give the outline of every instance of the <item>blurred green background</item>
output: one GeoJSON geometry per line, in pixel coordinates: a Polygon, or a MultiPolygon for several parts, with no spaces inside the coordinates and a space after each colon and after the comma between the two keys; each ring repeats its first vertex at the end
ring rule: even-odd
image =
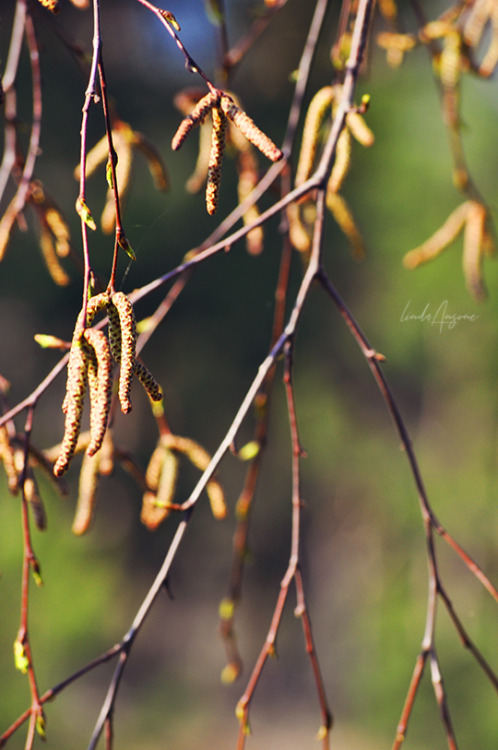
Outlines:
{"type": "MultiPolygon", "coordinates": [[[[362,263],[352,261],[345,241],[330,219],[325,253],[326,269],[374,347],[386,356],[384,368],[412,437],[431,501],[440,520],[493,579],[498,574],[496,481],[497,379],[497,268],[492,260],[484,267],[490,299],[478,305],[467,293],[461,271],[461,239],[432,264],[410,273],[401,264],[404,253],[427,238],[462,200],[451,180],[451,160],[429,61],[423,49],[412,52],[401,69],[391,70],[371,41],[369,70],[357,90],[372,97],[367,119],[377,138],[372,150],[354,146],[353,166],[344,191],[367,241],[368,255],[362,263]],[[448,330],[415,320],[401,321],[403,311],[435,310],[446,301],[450,313],[479,316],[448,330]]],[[[359,350],[329,301],[317,286],[308,300],[297,340],[294,372],[298,420],[307,458],[302,461],[304,511],[303,568],[320,665],[336,722],[332,746],[365,750],[390,747],[423,634],[427,580],[423,531],[414,485],[391,421],[359,350]]],[[[233,711],[265,638],[288,557],[290,541],[291,453],[283,388],[277,383],[271,411],[270,438],[254,510],[245,586],[237,623],[245,672],[233,686],[221,685],[219,675],[226,661],[217,630],[217,609],[227,585],[235,518],[215,524],[205,501],[196,512],[169,578],[173,598],[160,597],[133,651],[116,707],[116,748],[136,749],[234,747],[238,729],[233,711]]],[[[157,570],[176,526],[174,517],[153,535],[139,523],[141,492],[121,469],[100,484],[98,516],[90,534],[80,539],[71,536],[79,458],[69,472],[70,497],[62,500],[40,479],[48,514],[48,531],[34,534],[34,546],[42,566],[44,586],[30,593],[30,632],[40,690],[55,684],[123,637],[157,570]]],[[[216,450],[268,347],[281,242],[275,220],[267,226],[265,250],[260,257],[249,257],[242,243],[200,268],[144,351],[145,360],[164,387],[166,412],[173,430],[216,450]]],[[[136,2],[108,1],[102,4],[103,50],[109,89],[120,116],[158,145],[168,165],[172,186],[166,196],[154,192],[144,163],[137,156],[124,216],[126,231],[138,257],[122,284],[127,292],[174,268],[188,250],[200,244],[218,222],[204,212],[202,195],[192,197],[183,190],[196,158],[196,135],[176,154],[168,147],[181,117],[171,103],[175,92],[198,81],[185,70],[181,54],[155,18],[136,2]]],[[[55,288],[45,271],[30,217],[28,233],[17,233],[0,270],[0,372],[11,382],[10,404],[25,398],[58,359],[56,354],[38,349],[32,337],[41,331],[69,339],[80,304],[81,286],[77,273],[68,289],[55,288]]],[[[41,150],[36,172],[67,213],[78,250],[77,184],[71,173],[79,158],[79,129],[86,82],[56,30],[91,49],[91,12],[78,12],[66,3],[56,20],[32,4],[41,46],[44,104],[41,150]]],[[[313,748],[320,721],[313,681],[291,592],[278,641],[279,659],[267,665],[253,703],[248,749],[313,748]]],[[[278,142],[283,136],[297,66],[314,4],[290,0],[237,69],[231,85],[257,123],[278,142]]],[[[27,678],[14,670],[12,648],[19,622],[22,540],[18,500],[8,494],[2,477],[0,489],[0,732],[29,705],[27,678]]],[[[440,609],[437,641],[455,727],[462,748],[495,748],[498,742],[496,696],[440,609]]],[[[466,152],[473,177],[494,212],[497,208],[498,83],[467,78],[462,91],[466,152]]],[[[78,681],[47,706],[48,747],[85,748],[111,676],[109,664],[78,681]]],[[[443,543],[437,546],[448,591],[470,635],[497,669],[496,606],[443,543]]],[[[182,28],[181,39],[209,76],[216,67],[217,31],[205,18],[202,0],[168,2],[182,28]]],[[[158,435],[143,394],[136,388],[132,415],[115,420],[116,443],[134,452],[145,467],[158,435]]],[[[419,694],[405,746],[411,750],[447,746],[427,673],[419,694]]],[[[60,377],[37,405],[33,440],[45,448],[61,440],[64,378],[60,377]]],[[[306,100],[331,79],[329,52],[337,25],[337,4],[331,4],[306,100]]],[[[231,456],[223,461],[221,475],[232,512],[247,468],[231,456]]],[[[260,2],[227,2],[229,38],[238,39],[260,2]]],[[[102,275],[108,273],[113,241],[99,232],[91,237],[92,260],[102,275]]],[[[235,207],[236,188],[234,163],[225,160],[219,218],[235,207]]],[[[29,123],[31,79],[25,51],[18,90],[20,115],[29,123]]],[[[97,216],[106,189],[102,172],[89,179],[88,201],[97,216]]],[[[0,59],[6,64],[12,10],[1,4],[0,59]]],[[[138,319],[150,315],[162,297],[163,289],[137,304],[138,319]]],[[[103,135],[101,112],[91,109],[90,143],[103,135]]],[[[180,481],[179,498],[187,496],[196,475],[187,471],[180,481]]],[[[296,290],[302,267],[296,257],[291,288],[296,290]]],[[[25,747],[23,729],[7,745],[25,747]]],[[[425,3],[432,18],[444,4],[425,3]]],[[[414,29],[414,19],[407,9],[402,22],[414,29]]],[[[240,441],[252,434],[249,418],[240,441]]]]}

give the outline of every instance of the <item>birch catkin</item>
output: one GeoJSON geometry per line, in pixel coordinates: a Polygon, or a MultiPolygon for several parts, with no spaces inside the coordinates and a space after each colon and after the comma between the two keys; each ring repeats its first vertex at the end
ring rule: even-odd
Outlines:
{"type": "Polygon", "coordinates": [[[87,366],[86,355],[81,340],[81,334],[74,338],[70,352],[68,368],[66,395],[63,406],[66,415],[65,424],[65,430],[59,456],[53,468],[54,476],[61,476],[67,469],[74,453],[80,431],[87,381],[87,366]]]}
{"type": "Polygon", "coordinates": [[[203,97],[200,100],[189,115],[181,122],[179,127],[172,140],[172,149],[177,150],[182,146],[186,138],[192,129],[197,125],[202,123],[210,109],[217,105],[220,97],[219,92],[214,91],[210,91],[203,97]]]}
{"type": "Polygon", "coordinates": [[[233,121],[237,127],[250,142],[254,145],[268,158],[273,162],[277,162],[283,157],[283,153],[273,142],[269,137],[258,128],[250,117],[241,109],[236,105],[232,98],[227,95],[222,95],[221,100],[221,108],[228,118],[233,121]]]}
{"type": "Polygon", "coordinates": [[[130,397],[132,379],[135,367],[136,325],[132,304],[123,292],[116,292],[112,297],[111,303],[117,310],[119,317],[121,344],[119,358],[120,365],[119,388],[119,398],[122,410],[125,414],[130,412],[132,407],[130,397]]]}
{"type": "Polygon", "coordinates": [[[89,357],[88,376],[91,406],[90,419],[91,440],[87,450],[89,456],[94,455],[101,447],[106,430],[111,401],[112,383],[112,366],[109,346],[105,335],[100,331],[92,329],[86,329],[84,333],[85,340],[91,348],[95,358],[89,357]],[[96,365],[94,376],[96,380],[95,386],[91,385],[90,371],[96,365]]]}
{"type": "Polygon", "coordinates": [[[218,205],[219,188],[221,180],[221,166],[225,145],[225,139],[227,124],[227,120],[224,112],[216,107],[212,109],[212,118],[213,122],[211,150],[208,166],[208,173],[206,191],[206,205],[208,213],[212,215],[216,212],[218,205]]]}

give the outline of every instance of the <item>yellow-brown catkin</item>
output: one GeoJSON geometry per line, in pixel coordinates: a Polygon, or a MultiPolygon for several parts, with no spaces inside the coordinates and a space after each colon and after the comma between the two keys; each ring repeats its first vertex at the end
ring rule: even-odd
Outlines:
{"type": "Polygon", "coordinates": [[[150,530],[155,530],[166,518],[170,511],[167,506],[171,501],[176,484],[178,458],[160,441],[150,459],[146,472],[146,482],[149,489],[143,495],[141,515],[141,521],[150,530]],[[161,494],[161,505],[157,500],[161,494]]]}
{"type": "Polygon", "coordinates": [[[222,111],[216,107],[212,109],[212,117],[213,123],[211,148],[208,169],[206,192],[206,207],[209,214],[212,215],[216,212],[218,206],[219,188],[221,180],[221,167],[225,144],[225,139],[227,123],[226,117],[222,111]]]}
{"type": "Polygon", "coordinates": [[[76,447],[80,430],[87,382],[87,365],[86,356],[79,336],[73,340],[69,358],[66,394],[63,407],[66,415],[64,436],[61,444],[60,453],[53,470],[55,476],[61,476],[68,468],[76,447]]]}
{"type": "Polygon", "coordinates": [[[476,47],[480,41],[487,23],[493,10],[494,0],[476,0],[471,7],[466,16],[463,33],[465,43],[470,47],[476,47]]]}
{"type": "MultiPolygon", "coordinates": [[[[258,174],[257,165],[253,148],[247,144],[249,148],[246,148],[238,154],[237,165],[238,173],[239,177],[238,182],[238,193],[239,203],[242,203],[250,194],[258,182],[258,174]]],[[[257,255],[261,253],[263,248],[263,230],[262,226],[256,226],[246,236],[246,245],[248,252],[252,255],[257,255]]],[[[244,225],[247,226],[259,218],[259,211],[257,205],[253,204],[245,213],[243,217],[244,225]]]]}
{"type": "Polygon", "coordinates": [[[472,204],[470,201],[466,201],[455,209],[445,222],[434,234],[418,247],[410,251],[404,256],[403,261],[404,266],[409,269],[413,269],[426,262],[438,256],[450,243],[454,241],[462,229],[467,218],[472,204]]]}
{"type": "Polygon", "coordinates": [[[9,491],[13,494],[17,493],[19,489],[19,484],[18,473],[15,464],[14,453],[14,449],[11,443],[11,439],[7,427],[3,424],[0,428],[0,458],[3,462],[5,471],[7,478],[9,491]]]}
{"type": "MultiPolygon", "coordinates": [[[[204,472],[211,460],[209,453],[195,441],[189,438],[171,435],[168,435],[165,441],[168,446],[174,450],[185,455],[195,467],[204,472]]],[[[227,510],[223,491],[219,482],[214,475],[209,481],[206,488],[213,515],[216,519],[224,519],[227,515],[227,510]]]]}
{"type": "Polygon", "coordinates": [[[241,109],[237,106],[231,97],[224,95],[221,98],[221,106],[223,111],[228,118],[232,120],[245,137],[273,162],[279,161],[283,156],[283,152],[275,145],[271,139],[258,128],[250,117],[241,109]]]}
{"type": "Polygon", "coordinates": [[[54,245],[52,233],[43,222],[40,228],[40,235],[39,242],[43,257],[47,268],[53,281],[60,286],[65,286],[69,284],[70,279],[61,265],[54,245]]]}
{"type": "Polygon", "coordinates": [[[64,218],[59,210],[55,206],[50,206],[45,210],[44,217],[46,222],[56,241],[56,252],[59,257],[67,257],[70,251],[70,233],[69,228],[64,218]]]}
{"type": "Polygon", "coordinates": [[[155,378],[146,366],[140,360],[135,360],[134,369],[135,374],[148,394],[152,401],[156,402],[161,400],[163,396],[161,389],[155,378]]]}
{"type": "Polygon", "coordinates": [[[332,104],[334,100],[334,88],[331,86],[326,86],[318,91],[310,102],[306,116],[303,131],[302,140],[295,181],[297,186],[301,185],[310,175],[315,159],[319,139],[320,131],[326,115],[331,112],[332,104]]]}
{"type": "Polygon", "coordinates": [[[121,358],[121,333],[119,313],[115,307],[110,303],[107,309],[108,319],[108,336],[111,354],[115,361],[119,363],[121,358]]]}
{"type": "Polygon", "coordinates": [[[197,158],[193,173],[188,179],[186,185],[187,191],[194,194],[201,190],[207,179],[211,148],[212,134],[212,123],[208,120],[200,127],[199,138],[199,149],[197,158]]]}
{"type": "Polygon", "coordinates": [[[359,143],[365,147],[371,147],[375,141],[375,136],[360,113],[352,111],[346,115],[346,123],[348,128],[352,135],[359,143]]]}
{"type": "Polygon", "coordinates": [[[218,105],[220,97],[219,92],[211,91],[201,98],[192,111],[181,123],[172,140],[172,149],[177,150],[182,146],[186,138],[192,129],[197,125],[202,123],[210,109],[218,105]]]}
{"type": "Polygon", "coordinates": [[[169,179],[166,167],[160,153],[153,143],[151,142],[141,133],[133,132],[133,138],[130,144],[139,150],[146,159],[153,182],[154,186],[158,191],[163,192],[169,188],[169,179]]]}
{"type": "Polygon", "coordinates": [[[132,305],[124,293],[120,292],[116,292],[112,297],[112,303],[118,312],[119,316],[121,338],[120,363],[119,390],[119,398],[122,410],[125,414],[130,412],[132,407],[130,397],[132,379],[135,367],[136,329],[136,324],[132,305]]]}
{"type": "Polygon", "coordinates": [[[83,458],[80,472],[79,483],[79,490],[76,511],[72,526],[72,530],[75,535],[82,535],[89,529],[94,513],[99,474],[99,464],[100,456],[89,456],[87,453],[83,458]]]}
{"type": "Polygon", "coordinates": [[[364,257],[365,253],[364,241],[356,225],[351,211],[346,201],[342,196],[327,190],[326,199],[326,203],[328,208],[331,212],[340,228],[347,238],[352,248],[353,253],[353,257],[359,260],[364,257]]]}
{"type": "MultiPolygon", "coordinates": [[[[91,326],[97,314],[103,310],[106,309],[110,302],[110,296],[106,291],[93,296],[87,301],[86,322],[86,326],[91,326]]],[[[78,318],[75,331],[79,331],[83,326],[83,311],[81,311],[78,318]]]]}
{"type": "Polygon", "coordinates": [[[87,450],[89,456],[93,455],[101,448],[107,426],[112,394],[112,365],[109,345],[105,336],[102,332],[94,329],[86,329],[84,333],[85,338],[94,353],[97,367],[95,373],[96,387],[92,387],[90,380],[90,365],[88,378],[91,404],[90,418],[91,440],[87,450]]]}
{"type": "Polygon", "coordinates": [[[327,190],[336,194],[340,190],[349,170],[351,159],[351,136],[348,129],[344,127],[337,141],[335,159],[328,183],[327,190]]]}
{"type": "Polygon", "coordinates": [[[483,241],[486,219],[486,210],[484,206],[476,202],[472,202],[469,212],[464,231],[463,252],[463,271],[467,287],[469,291],[475,299],[481,300],[487,297],[482,275],[483,241]]]}
{"type": "Polygon", "coordinates": [[[172,451],[163,446],[164,454],[164,458],[160,477],[157,489],[155,504],[158,509],[169,511],[169,507],[172,503],[176,487],[178,472],[179,461],[177,455],[172,451]]]}

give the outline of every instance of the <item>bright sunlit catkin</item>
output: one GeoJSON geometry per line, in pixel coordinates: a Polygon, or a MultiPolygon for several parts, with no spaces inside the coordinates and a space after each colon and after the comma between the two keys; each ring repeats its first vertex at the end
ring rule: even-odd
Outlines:
{"type": "Polygon", "coordinates": [[[486,295],[482,273],[483,245],[483,239],[485,231],[486,215],[486,210],[484,206],[478,203],[473,201],[465,225],[463,243],[463,272],[467,287],[469,291],[475,299],[480,300],[484,299],[486,295]]]}
{"type": "Polygon", "coordinates": [[[236,105],[232,98],[227,95],[222,95],[221,100],[221,106],[224,113],[237,127],[245,137],[273,162],[279,161],[283,156],[283,152],[275,145],[271,139],[258,128],[250,117],[241,109],[236,105]]]}
{"type": "Polygon", "coordinates": [[[302,138],[301,148],[296,173],[295,181],[297,186],[301,185],[309,176],[313,167],[319,139],[320,132],[325,118],[327,114],[331,114],[331,109],[334,98],[334,88],[331,86],[326,86],[318,91],[311,101],[306,115],[302,138]]]}
{"type": "Polygon", "coordinates": [[[64,436],[61,444],[60,453],[53,470],[55,476],[61,476],[68,468],[76,447],[80,430],[87,382],[87,365],[85,352],[81,340],[81,334],[74,337],[69,357],[66,393],[63,406],[66,415],[64,436]]]}
{"type": "Polygon", "coordinates": [[[112,385],[112,365],[109,345],[105,336],[101,331],[87,328],[84,333],[84,338],[92,350],[93,356],[89,354],[89,374],[88,378],[90,397],[90,422],[91,440],[87,450],[89,456],[94,455],[101,447],[106,430],[111,401],[112,385]],[[92,370],[92,379],[97,382],[91,383],[90,370],[92,370]]]}
{"type": "Polygon", "coordinates": [[[418,247],[408,252],[403,259],[403,263],[406,268],[413,269],[426,262],[438,256],[447,246],[453,242],[461,231],[467,218],[472,202],[466,201],[455,209],[445,222],[434,234],[418,247]]]}
{"type": "Polygon", "coordinates": [[[221,180],[221,166],[225,145],[225,139],[227,123],[226,117],[222,111],[216,107],[212,109],[212,119],[213,123],[212,132],[212,139],[210,155],[208,167],[208,173],[206,189],[206,206],[207,210],[210,215],[214,214],[217,210],[218,204],[219,189],[221,180]]]}
{"type": "Polygon", "coordinates": [[[163,396],[161,389],[155,378],[146,366],[139,360],[135,360],[134,367],[134,372],[137,377],[148,394],[152,401],[156,402],[161,400],[163,396]]]}
{"type": "Polygon", "coordinates": [[[172,149],[177,150],[182,146],[186,138],[192,129],[197,125],[202,123],[210,110],[218,104],[219,100],[219,93],[214,91],[210,91],[198,102],[190,114],[181,122],[179,127],[172,140],[172,149]]]}
{"type": "Polygon", "coordinates": [[[100,456],[96,455],[90,456],[86,454],[84,455],[81,467],[79,481],[79,489],[75,515],[72,526],[72,530],[75,535],[82,535],[89,529],[93,516],[95,507],[96,493],[98,485],[100,456]]]}
{"type": "Polygon", "coordinates": [[[132,305],[124,293],[120,292],[116,292],[112,297],[112,304],[117,310],[119,318],[121,342],[120,355],[119,396],[122,411],[126,414],[130,412],[132,407],[130,398],[132,377],[134,372],[135,358],[136,334],[136,324],[132,305]]]}

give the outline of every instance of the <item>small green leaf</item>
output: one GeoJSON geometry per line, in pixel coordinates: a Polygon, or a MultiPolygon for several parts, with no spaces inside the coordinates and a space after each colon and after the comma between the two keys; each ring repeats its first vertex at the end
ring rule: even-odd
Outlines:
{"type": "Polygon", "coordinates": [[[76,212],[84,222],[89,228],[95,231],[97,227],[95,222],[89,209],[84,200],[79,196],[76,202],[76,212]]]}
{"type": "Polygon", "coordinates": [[[117,241],[119,245],[127,254],[131,260],[136,260],[136,256],[124,232],[120,231],[117,236],[117,241]]]}
{"type": "Polygon", "coordinates": [[[37,733],[42,740],[46,740],[46,730],[45,732],[46,723],[45,718],[42,712],[37,715],[35,724],[37,733]]]}
{"type": "Polygon", "coordinates": [[[113,180],[113,166],[111,161],[108,157],[106,164],[106,180],[108,185],[111,190],[113,190],[114,185],[113,180]]]}
{"type": "Polygon", "coordinates": [[[26,674],[28,670],[29,664],[29,660],[27,656],[25,651],[25,647],[23,642],[17,639],[14,643],[14,656],[15,666],[22,674],[26,674]]]}
{"type": "Polygon", "coordinates": [[[51,335],[41,334],[35,334],[34,339],[39,345],[41,348],[62,349],[68,349],[68,343],[56,337],[51,335]]]}
{"type": "Polygon", "coordinates": [[[181,31],[181,27],[180,26],[176,20],[175,16],[170,11],[164,10],[159,10],[160,15],[177,31],[181,31]]]}

